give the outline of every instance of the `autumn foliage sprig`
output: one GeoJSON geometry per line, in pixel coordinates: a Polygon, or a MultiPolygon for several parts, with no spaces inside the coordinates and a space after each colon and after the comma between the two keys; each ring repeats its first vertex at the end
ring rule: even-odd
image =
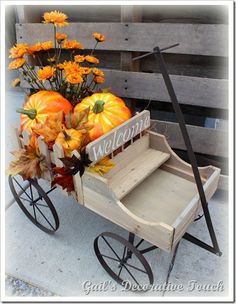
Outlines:
{"type": "Polygon", "coordinates": [[[93,33],[93,37],[95,41],[94,47],[90,54],[86,55],[80,53],[84,46],[78,40],[69,40],[67,34],[58,32],[58,28],[68,25],[66,14],[56,11],[45,12],[43,16],[43,24],[52,24],[52,35],[53,39],[49,41],[39,42],[33,45],[29,45],[25,43],[21,43],[17,44],[10,49],[10,58],[15,59],[9,63],[8,69],[13,70],[19,70],[21,78],[14,79],[12,83],[14,87],[20,84],[21,79],[27,81],[33,92],[49,89],[58,92],[71,102],[74,107],[83,98],[90,95],[96,90],[98,85],[104,83],[105,79],[102,71],[95,66],[99,63],[99,59],[94,56],[94,51],[99,43],[106,41],[106,37],[99,33],[93,33]],[[65,61],[61,61],[62,50],[70,50],[70,60],[65,61]],[[39,69],[29,63],[31,58],[41,67],[39,69]],[[43,66],[41,57],[46,57],[47,65],[43,66]]]}

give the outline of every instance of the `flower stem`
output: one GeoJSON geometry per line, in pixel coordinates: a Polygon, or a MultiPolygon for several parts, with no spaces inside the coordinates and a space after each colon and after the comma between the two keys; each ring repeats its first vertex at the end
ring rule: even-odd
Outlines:
{"type": "Polygon", "coordinates": [[[97,45],[98,45],[98,41],[96,41],[96,42],[92,51],[91,50],[91,54],[92,56],[95,50],[97,45]]]}

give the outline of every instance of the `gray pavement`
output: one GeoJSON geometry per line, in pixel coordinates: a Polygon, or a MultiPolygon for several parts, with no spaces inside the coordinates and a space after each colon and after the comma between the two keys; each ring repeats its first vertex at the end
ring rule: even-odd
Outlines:
{"type": "MultiPolygon", "coordinates": [[[[41,231],[30,222],[15,203],[6,210],[6,257],[7,291],[8,295],[33,296],[55,295],[62,296],[86,296],[86,291],[84,285],[86,281],[92,284],[100,284],[104,282],[109,286],[106,291],[91,291],[87,296],[114,296],[118,298],[125,296],[137,296],[136,292],[126,291],[112,280],[100,265],[94,253],[93,242],[96,236],[102,232],[109,231],[116,233],[127,238],[127,232],[123,229],[80,205],[71,198],[67,198],[58,190],[57,190],[49,195],[57,210],[60,220],[60,229],[53,235],[49,235],[41,231]],[[19,284],[23,284],[27,284],[26,291],[20,292],[19,284]],[[28,288],[37,288],[34,292],[28,288]],[[15,283],[19,279],[22,283],[15,283]],[[19,287],[14,288],[14,284],[19,287]]],[[[180,244],[175,263],[169,282],[174,286],[184,285],[181,291],[172,291],[166,292],[165,296],[177,297],[182,296],[213,296],[218,297],[227,296],[228,290],[227,272],[228,268],[227,259],[228,238],[227,234],[228,212],[227,197],[218,191],[210,203],[210,210],[221,250],[223,254],[220,258],[184,240],[180,244]],[[205,284],[212,284],[208,286],[220,284],[221,280],[224,288],[217,291],[207,290],[205,284]]],[[[145,255],[152,268],[154,276],[154,282],[157,287],[164,283],[172,255],[158,249],[145,255]]],[[[203,240],[209,240],[205,223],[203,218],[191,226],[189,231],[203,240]]],[[[7,124],[17,124],[18,116],[14,114],[14,108],[21,105],[23,96],[13,95],[9,97],[17,101],[8,106],[13,114],[7,116],[7,124]]],[[[148,296],[157,297],[162,296],[162,292],[152,290],[145,293],[138,293],[139,297],[148,296]]],[[[10,133],[7,137],[7,150],[10,151],[13,147],[10,133]]],[[[12,197],[6,184],[7,203],[12,197]]],[[[9,155],[5,161],[9,161],[9,155]]]]}

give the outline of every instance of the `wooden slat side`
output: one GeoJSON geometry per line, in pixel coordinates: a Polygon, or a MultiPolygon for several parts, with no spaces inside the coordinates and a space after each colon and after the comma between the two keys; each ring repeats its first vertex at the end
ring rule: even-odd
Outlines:
{"type": "Polygon", "coordinates": [[[228,177],[227,175],[220,175],[218,187],[219,191],[220,190],[228,191],[229,184],[228,177]]]}
{"type": "MultiPolygon", "coordinates": [[[[113,93],[119,96],[136,99],[146,99],[157,100],[165,102],[171,102],[165,86],[163,78],[161,74],[147,73],[111,70],[103,69],[105,74],[106,82],[102,87],[110,87],[113,93]]],[[[175,75],[171,75],[171,79],[173,83],[179,103],[189,105],[228,110],[228,81],[223,79],[213,79],[175,75]]],[[[26,81],[22,80],[21,87],[25,88],[29,88],[29,85],[26,81]]]]}
{"type": "Polygon", "coordinates": [[[39,136],[37,140],[38,142],[40,153],[45,156],[46,162],[49,170],[45,172],[44,171],[43,178],[50,181],[51,181],[52,177],[51,170],[51,160],[50,153],[46,144],[42,136],[39,136]]]}
{"type": "MultiPolygon", "coordinates": [[[[99,45],[99,49],[121,51],[141,51],[145,52],[151,51],[156,46],[164,47],[179,42],[179,46],[165,51],[171,53],[222,56],[227,56],[227,33],[228,29],[227,25],[219,24],[182,24],[160,23],[128,23],[128,28],[126,23],[70,23],[66,30],[71,39],[79,39],[87,49],[92,49],[94,45],[93,39],[91,39],[91,35],[95,30],[102,33],[107,37],[107,41],[99,45]]],[[[32,23],[22,24],[16,24],[17,39],[18,44],[22,42],[33,44],[42,41],[52,40],[52,34],[51,27],[43,24],[32,23]]]]}
{"type": "Polygon", "coordinates": [[[23,148],[22,143],[22,141],[20,139],[20,132],[18,128],[12,127],[12,132],[13,136],[12,137],[15,142],[15,147],[20,149],[23,148]]]}
{"type": "Polygon", "coordinates": [[[59,158],[63,158],[64,156],[64,152],[62,146],[59,144],[55,143],[53,146],[54,162],[57,168],[58,167],[63,167],[63,164],[59,158]]]}
{"type": "MultiPolygon", "coordinates": [[[[53,160],[53,162],[56,166],[57,167],[61,168],[62,166],[63,168],[63,164],[59,158],[63,158],[64,156],[64,151],[61,145],[56,143],[53,146],[53,157],[51,157],[51,160],[53,160]]],[[[57,187],[60,189],[63,194],[67,197],[69,196],[69,193],[59,185],[57,187]]]]}
{"type": "MultiPolygon", "coordinates": [[[[228,134],[226,131],[196,126],[187,125],[187,129],[189,133],[191,140],[194,152],[199,153],[215,156],[228,157],[228,134]]],[[[160,121],[156,120],[152,120],[151,125],[151,130],[158,133],[163,134],[166,138],[171,147],[182,150],[186,150],[186,148],[178,123],[160,121]]]]}
{"type": "Polygon", "coordinates": [[[150,223],[142,220],[135,216],[131,213],[129,211],[121,202],[117,201],[112,198],[105,197],[100,193],[96,192],[87,185],[84,188],[84,192],[85,206],[100,215],[106,218],[116,224],[144,239],[166,251],[170,251],[171,249],[174,230],[172,227],[163,223],[150,223]]]}
{"type": "MultiPolygon", "coordinates": [[[[82,182],[82,178],[80,176],[80,172],[79,172],[73,176],[74,187],[75,189],[76,194],[76,198],[77,202],[81,204],[82,205],[84,204],[83,187],[82,182]]],[[[73,155],[74,155],[78,158],[80,158],[80,154],[75,150],[73,151],[73,155]]]]}
{"type": "MultiPolygon", "coordinates": [[[[164,135],[159,134],[152,131],[148,131],[148,133],[150,137],[150,147],[154,149],[162,151],[170,154],[170,158],[168,160],[162,167],[165,168],[163,167],[168,167],[168,169],[166,168],[165,169],[170,172],[176,174],[185,178],[191,181],[190,177],[193,177],[193,173],[191,165],[180,158],[171,148],[164,135]],[[180,171],[179,175],[176,171],[180,171]]],[[[202,179],[204,181],[210,177],[215,170],[215,167],[211,166],[206,166],[208,167],[199,167],[199,171],[202,179]]]]}

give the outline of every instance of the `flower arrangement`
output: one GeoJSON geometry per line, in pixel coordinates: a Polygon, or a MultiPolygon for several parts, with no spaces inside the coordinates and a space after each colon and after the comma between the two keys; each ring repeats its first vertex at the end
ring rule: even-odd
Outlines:
{"type": "MultiPolygon", "coordinates": [[[[69,40],[67,34],[58,32],[58,27],[62,28],[68,24],[67,17],[64,13],[54,11],[44,13],[43,18],[43,23],[48,24],[52,24],[53,30],[53,37],[52,41],[39,42],[33,45],[29,45],[25,43],[17,44],[10,49],[10,58],[15,59],[7,66],[11,70],[18,70],[23,80],[27,81],[31,88],[31,92],[36,92],[40,90],[47,90],[48,86],[53,91],[59,92],[62,96],[69,100],[73,106],[85,97],[90,95],[96,90],[98,85],[105,82],[104,73],[96,67],[100,60],[93,55],[98,44],[106,41],[106,37],[99,33],[93,33],[93,37],[95,41],[93,50],[87,55],[81,55],[79,51],[83,50],[83,45],[79,41],[73,40],[69,40]],[[71,60],[67,61],[61,62],[61,56],[62,50],[70,50],[70,54],[71,60]],[[31,57],[42,67],[37,69],[26,61],[31,57]],[[42,54],[47,57],[47,65],[43,67],[41,58],[42,54]]],[[[14,87],[20,84],[20,79],[18,78],[11,83],[14,87]]]]}
{"type": "Polygon", "coordinates": [[[131,117],[131,112],[120,98],[108,91],[99,89],[99,85],[105,83],[104,72],[98,68],[99,60],[94,54],[98,44],[106,41],[106,37],[99,33],[93,33],[94,47],[89,54],[80,53],[83,48],[83,44],[76,40],[69,40],[67,34],[59,32],[58,29],[68,25],[68,18],[63,12],[54,11],[43,13],[43,23],[47,25],[51,23],[53,39],[49,41],[38,42],[32,46],[25,43],[17,44],[11,48],[9,57],[13,59],[9,64],[9,70],[19,70],[20,78],[13,79],[12,87],[19,86],[22,80],[27,82],[30,87],[29,97],[22,108],[16,110],[21,114],[21,132],[27,131],[30,135],[30,140],[27,146],[24,145],[22,149],[12,152],[16,159],[10,163],[8,173],[12,175],[20,174],[25,179],[41,177],[44,171],[49,170],[44,157],[40,154],[37,137],[42,136],[49,150],[56,144],[63,148],[65,157],[60,159],[65,164],[63,168],[52,167],[55,174],[52,185],[59,184],[69,192],[73,190],[73,181],[72,176],[78,172],[82,175],[86,165],[92,172],[102,175],[109,171],[114,165],[108,156],[93,166],[85,154],[85,147],[90,142],[109,131],[131,117]],[[70,54],[70,60],[61,60],[62,50],[68,50],[70,54]],[[39,67],[30,64],[30,57],[37,63],[39,67]],[[76,151],[81,155],[79,160],[72,152],[76,151]],[[42,56],[46,58],[47,64],[43,67],[42,56]]]}

